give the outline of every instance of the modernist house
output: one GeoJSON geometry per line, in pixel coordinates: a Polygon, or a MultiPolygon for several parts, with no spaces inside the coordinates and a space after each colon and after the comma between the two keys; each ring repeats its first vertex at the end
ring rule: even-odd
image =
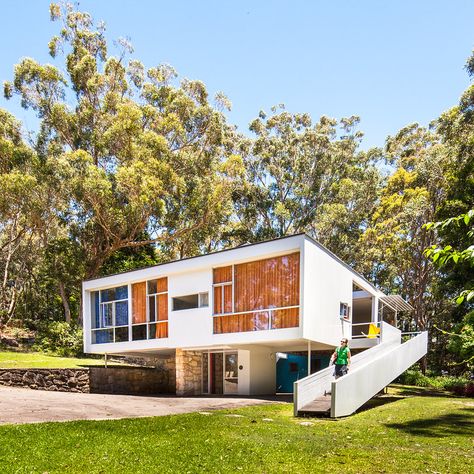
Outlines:
{"type": "Polygon", "coordinates": [[[336,256],[304,233],[265,242],[248,245],[83,282],[84,320],[84,347],[86,353],[145,355],[167,358],[174,362],[176,394],[231,394],[246,395],[273,394],[285,384],[277,379],[277,363],[294,355],[307,362],[302,373],[295,362],[286,363],[288,370],[280,378],[297,374],[290,384],[327,365],[328,355],[344,336],[350,338],[352,347],[368,348],[381,342],[381,338],[360,338],[360,334],[367,334],[370,322],[379,327],[389,318],[395,323],[397,311],[409,307],[401,298],[386,296],[336,256]]]}

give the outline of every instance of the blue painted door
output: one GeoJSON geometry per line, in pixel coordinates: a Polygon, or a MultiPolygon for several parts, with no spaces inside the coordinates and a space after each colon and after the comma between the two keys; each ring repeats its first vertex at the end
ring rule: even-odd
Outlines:
{"type": "Polygon", "coordinates": [[[276,375],[277,383],[277,392],[286,393],[293,393],[293,383],[298,380],[307,376],[307,356],[287,354],[287,358],[280,358],[277,363],[277,377],[276,375]]]}
{"type": "MultiPolygon", "coordinates": [[[[302,355],[286,354],[286,358],[280,358],[276,365],[276,392],[283,393],[293,393],[293,383],[298,380],[307,376],[308,372],[307,366],[308,362],[306,355],[302,355]]],[[[311,355],[311,374],[324,368],[329,366],[330,355],[311,355]]]]}

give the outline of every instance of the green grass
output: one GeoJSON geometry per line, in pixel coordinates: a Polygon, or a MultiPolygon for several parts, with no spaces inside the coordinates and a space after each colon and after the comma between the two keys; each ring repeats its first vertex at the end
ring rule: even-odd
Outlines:
{"type": "Polygon", "coordinates": [[[0,368],[79,368],[91,365],[104,365],[103,359],[83,358],[78,358],[60,357],[37,352],[28,352],[0,351],[0,368]]]}
{"type": "Polygon", "coordinates": [[[293,418],[291,405],[258,406],[226,411],[214,411],[211,415],[191,414],[155,418],[0,426],[0,472],[5,473],[185,473],[337,473],[473,473],[474,403],[472,399],[452,398],[441,394],[420,396],[420,390],[410,389],[408,397],[392,390],[382,403],[378,401],[372,404],[377,406],[341,420],[293,418]],[[301,421],[311,421],[313,426],[301,426],[301,421]],[[229,413],[244,415],[240,417],[227,417],[229,413]]]}

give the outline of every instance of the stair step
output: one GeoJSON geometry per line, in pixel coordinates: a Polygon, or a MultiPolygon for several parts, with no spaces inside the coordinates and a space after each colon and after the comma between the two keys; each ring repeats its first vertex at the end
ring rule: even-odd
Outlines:
{"type": "Polygon", "coordinates": [[[299,410],[298,409],[298,414],[303,415],[329,415],[331,407],[331,396],[322,396],[317,398],[311,402],[305,405],[299,410]]]}

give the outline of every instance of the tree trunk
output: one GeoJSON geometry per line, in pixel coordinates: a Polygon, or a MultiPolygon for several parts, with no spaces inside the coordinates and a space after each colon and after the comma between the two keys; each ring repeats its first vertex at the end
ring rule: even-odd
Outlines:
{"type": "Polygon", "coordinates": [[[77,324],[80,326],[82,326],[83,322],[83,302],[82,291],[79,297],[79,309],[77,319],[77,324]]]}
{"type": "Polygon", "coordinates": [[[426,375],[427,369],[427,356],[425,355],[420,361],[420,368],[423,375],[426,375]]]}
{"type": "Polygon", "coordinates": [[[68,299],[66,294],[65,287],[64,283],[61,280],[59,283],[59,290],[62,302],[64,309],[65,319],[67,323],[71,323],[71,312],[68,299]]]}

